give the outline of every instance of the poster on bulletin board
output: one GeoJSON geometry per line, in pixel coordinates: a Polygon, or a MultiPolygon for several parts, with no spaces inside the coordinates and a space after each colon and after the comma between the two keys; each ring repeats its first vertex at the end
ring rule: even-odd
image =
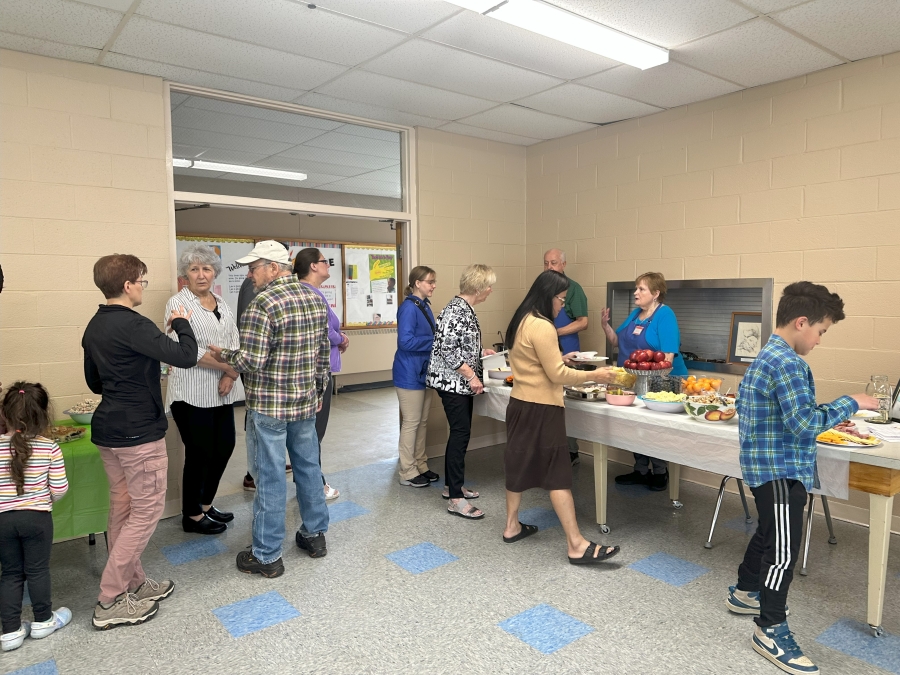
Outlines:
{"type": "Polygon", "coordinates": [[[333,243],[302,242],[294,241],[282,241],[288,248],[290,259],[292,263],[301,249],[308,248],[317,248],[329,264],[329,278],[323,282],[319,289],[327,299],[331,308],[339,318],[343,317],[343,253],[341,244],[333,243]]]}
{"type": "MultiPolygon", "coordinates": [[[[247,268],[236,264],[235,260],[248,254],[254,247],[254,240],[250,238],[220,239],[210,240],[200,237],[176,236],[176,255],[179,259],[185,249],[196,244],[201,244],[210,247],[219,257],[222,263],[222,272],[214,281],[212,291],[221,297],[228,304],[236,317],[237,311],[237,304],[240,288],[247,275],[247,268]]],[[[179,290],[184,287],[186,281],[179,276],[178,283],[179,290]]]]}
{"type": "Polygon", "coordinates": [[[351,327],[376,326],[392,326],[396,324],[398,296],[397,282],[398,274],[398,265],[396,248],[392,246],[364,245],[356,245],[346,244],[344,248],[344,266],[345,270],[344,285],[344,292],[346,303],[345,325],[351,327]]]}

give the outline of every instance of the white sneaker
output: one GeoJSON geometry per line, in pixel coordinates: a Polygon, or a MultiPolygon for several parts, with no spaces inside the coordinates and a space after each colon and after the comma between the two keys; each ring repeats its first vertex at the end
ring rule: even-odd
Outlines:
{"type": "Polygon", "coordinates": [[[340,492],[336,489],[325,483],[324,488],[324,492],[326,501],[328,501],[336,499],[340,496],[340,492]]]}
{"type": "Polygon", "coordinates": [[[30,632],[30,622],[23,621],[17,631],[0,635],[0,648],[4,651],[11,651],[20,647],[30,632]]]}
{"type": "Polygon", "coordinates": [[[67,607],[61,607],[53,612],[51,618],[45,622],[33,622],[31,626],[31,631],[30,636],[35,639],[40,639],[48,636],[57,630],[62,628],[68,624],[72,618],[72,613],[67,607]]]}

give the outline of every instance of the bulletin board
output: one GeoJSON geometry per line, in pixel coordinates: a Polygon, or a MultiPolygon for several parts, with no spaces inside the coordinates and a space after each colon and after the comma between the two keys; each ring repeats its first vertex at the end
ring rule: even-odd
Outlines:
{"type": "Polygon", "coordinates": [[[344,282],[343,245],[338,243],[318,242],[282,241],[288,248],[290,258],[292,263],[301,249],[308,248],[317,248],[328,261],[330,266],[330,278],[323,282],[319,289],[326,298],[331,308],[337,316],[343,318],[344,299],[343,294],[344,282]]]}
{"type": "Polygon", "coordinates": [[[396,325],[398,302],[398,281],[399,274],[396,247],[383,245],[347,244],[343,247],[345,263],[344,293],[346,310],[343,323],[348,327],[384,327],[396,325]]]}
{"type": "MultiPolygon", "coordinates": [[[[229,306],[236,317],[240,287],[247,275],[246,268],[237,264],[235,260],[246,255],[253,249],[256,241],[252,238],[237,238],[227,239],[219,238],[212,240],[207,238],[192,236],[176,236],[176,255],[178,259],[186,248],[198,243],[209,246],[221,259],[223,268],[222,272],[214,281],[212,291],[221,297],[229,306]]],[[[178,283],[179,291],[184,287],[185,281],[179,276],[178,283]]]]}

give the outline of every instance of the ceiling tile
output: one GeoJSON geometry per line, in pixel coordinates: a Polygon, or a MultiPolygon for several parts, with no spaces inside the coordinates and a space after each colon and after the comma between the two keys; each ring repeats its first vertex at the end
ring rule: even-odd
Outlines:
{"type": "Polygon", "coordinates": [[[7,32],[84,47],[102,49],[122,18],[122,13],[103,8],[62,0],[3,0],[0,4],[0,26],[7,32]]]}
{"type": "Polygon", "coordinates": [[[194,0],[142,0],[136,13],[156,20],[263,46],[282,51],[346,65],[355,65],[377,55],[408,38],[403,33],[333,13],[308,9],[306,3],[287,2],[283,0],[194,0]]]}
{"type": "Polygon", "coordinates": [[[243,117],[248,117],[258,120],[268,120],[276,123],[294,125],[329,131],[346,125],[343,123],[301,113],[295,113],[202,96],[192,96],[183,104],[188,107],[212,111],[229,115],[243,117]]]}
{"type": "Polygon", "coordinates": [[[439,128],[443,131],[505,143],[527,146],[536,143],[541,142],[541,139],[532,138],[503,132],[479,128],[457,122],[451,122],[439,128]]]}
{"type": "Polygon", "coordinates": [[[275,85],[227,76],[138,58],[109,52],[103,60],[104,66],[156,76],[178,83],[200,86],[278,101],[290,101],[302,94],[302,90],[290,89],[275,85]]]}
{"type": "Polygon", "coordinates": [[[808,2],[810,0],[742,0],[742,3],[762,13],[769,13],[808,2]]]}
{"type": "Polygon", "coordinates": [[[702,70],[750,87],[786,79],[842,63],[838,59],[806,42],[764,19],[759,18],[718,34],[704,38],[678,49],[676,55],[678,60],[702,70]]]}
{"type": "Polygon", "coordinates": [[[752,18],[755,14],[727,0],[549,0],[553,4],[633,36],[658,45],[669,48],[735,25],[752,18]]]}
{"type": "Polygon", "coordinates": [[[857,60],[900,50],[900,2],[892,0],[816,0],[810,3],[777,13],[772,17],[779,22],[850,60],[857,60]]]}
{"type": "MultiPolygon", "coordinates": [[[[172,153],[173,158],[202,159],[209,161],[245,165],[249,165],[266,158],[265,154],[257,152],[246,152],[200,146],[195,146],[173,142],[172,153]]],[[[282,168],[272,165],[266,164],[275,168],[282,168]]]]}
{"type": "Polygon", "coordinates": [[[102,50],[65,44],[57,42],[24,36],[0,31],[0,48],[2,48],[57,58],[89,63],[94,63],[102,50]]]}
{"type": "Polygon", "coordinates": [[[304,172],[309,174],[313,173],[344,177],[350,177],[370,173],[369,169],[351,166],[344,164],[333,164],[325,162],[319,162],[307,159],[290,158],[283,155],[266,157],[265,166],[273,168],[304,172]]]}
{"type": "Polygon", "coordinates": [[[80,3],[97,6],[125,13],[133,3],[133,0],[76,0],[80,3]]]}
{"type": "Polygon", "coordinates": [[[379,0],[375,2],[371,0],[322,0],[315,3],[318,7],[411,33],[420,31],[460,11],[460,7],[440,0],[379,0]]]}
{"type": "Polygon", "coordinates": [[[506,104],[461,120],[464,124],[529,137],[534,137],[544,140],[572,134],[594,128],[595,125],[571,120],[513,105],[506,104]]]}
{"type": "Polygon", "coordinates": [[[568,83],[559,87],[516,101],[521,105],[551,114],[561,115],[566,117],[596,124],[602,124],[648,114],[659,112],[660,108],[619,96],[576,84],[568,83]]]}
{"type": "Polygon", "coordinates": [[[354,70],[345,74],[336,80],[319,88],[317,92],[335,96],[339,98],[353,100],[435,118],[444,118],[457,119],[492,107],[496,104],[486,100],[372,73],[354,70]]]}
{"type": "Polygon", "coordinates": [[[176,92],[173,90],[170,94],[170,104],[173,109],[178,106],[192,98],[192,97],[186,94],[176,92]]]}
{"type": "Polygon", "coordinates": [[[714,97],[739,90],[740,86],[706,74],[674,61],[646,70],[642,70],[624,64],[616,68],[579,80],[579,83],[605,91],[626,96],[665,108],[669,108],[714,97]]]}
{"type": "Polygon", "coordinates": [[[424,33],[422,37],[438,42],[458,47],[502,61],[565,79],[574,79],[616,66],[618,62],[498,20],[466,10],[424,33]]]}
{"type": "Polygon", "coordinates": [[[336,130],[340,133],[385,141],[399,146],[400,138],[400,132],[347,123],[336,130]]]}
{"type": "Polygon", "coordinates": [[[202,130],[220,134],[295,144],[300,144],[329,132],[320,129],[291,124],[286,124],[265,119],[231,115],[186,106],[182,106],[172,111],[172,127],[202,130]]]}
{"type": "Polygon", "coordinates": [[[292,147],[291,143],[280,142],[230,135],[226,135],[216,132],[173,126],[172,133],[173,143],[199,147],[216,148],[228,150],[236,150],[249,153],[260,153],[266,156],[282,152],[292,147]]]}
{"type": "Polygon", "coordinates": [[[517,99],[559,84],[561,80],[431,42],[418,39],[406,43],[361,66],[364,70],[441,88],[498,102],[517,99]]]}
{"type": "Polygon", "coordinates": [[[331,163],[343,166],[357,167],[363,170],[376,170],[386,168],[396,163],[396,158],[386,158],[349,152],[345,152],[333,149],[301,145],[290,148],[280,153],[277,157],[290,158],[325,163],[331,163]]]}
{"type": "Polygon", "coordinates": [[[125,26],[111,51],[156,61],[290,88],[308,90],[333,78],[346,70],[343,66],[240,42],[134,16],[125,26]]]}
{"type": "Polygon", "coordinates": [[[387,182],[368,180],[364,178],[355,177],[340,180],[320,186],[320,189],[342,192],[390,197],[395,197],[399,198],[401,195],[401,187],[399,182],[387,182]]]}
{"type": "Polygon", "coordinates": [[[408,126],[419,126],[435,128],[446,122],[446,120],[412,114],[365,103],[345,100],[322,94],[311,92],[298,97],[295,102],[302,105],[326,111],[356,116],[373,120],[408,126]]]}
{"type": "Polygon", "coordinates": [[[380,157],[400,161],[400,150],[399,135],[393,142],[376,139],[350,135],[337,132],[330,132],[305,142],[304,146],[317,147],[380,157]]]}

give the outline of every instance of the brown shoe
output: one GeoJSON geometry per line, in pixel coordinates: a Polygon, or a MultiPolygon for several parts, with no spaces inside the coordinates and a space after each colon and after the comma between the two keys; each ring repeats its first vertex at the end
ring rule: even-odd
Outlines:
{"type": "Polygon", "coordinates": [[[243,489],[246,491],[255,491],[256,487],[255,482],[252,476],[248,472],[245,476],[243,480],[243,489]]]}

